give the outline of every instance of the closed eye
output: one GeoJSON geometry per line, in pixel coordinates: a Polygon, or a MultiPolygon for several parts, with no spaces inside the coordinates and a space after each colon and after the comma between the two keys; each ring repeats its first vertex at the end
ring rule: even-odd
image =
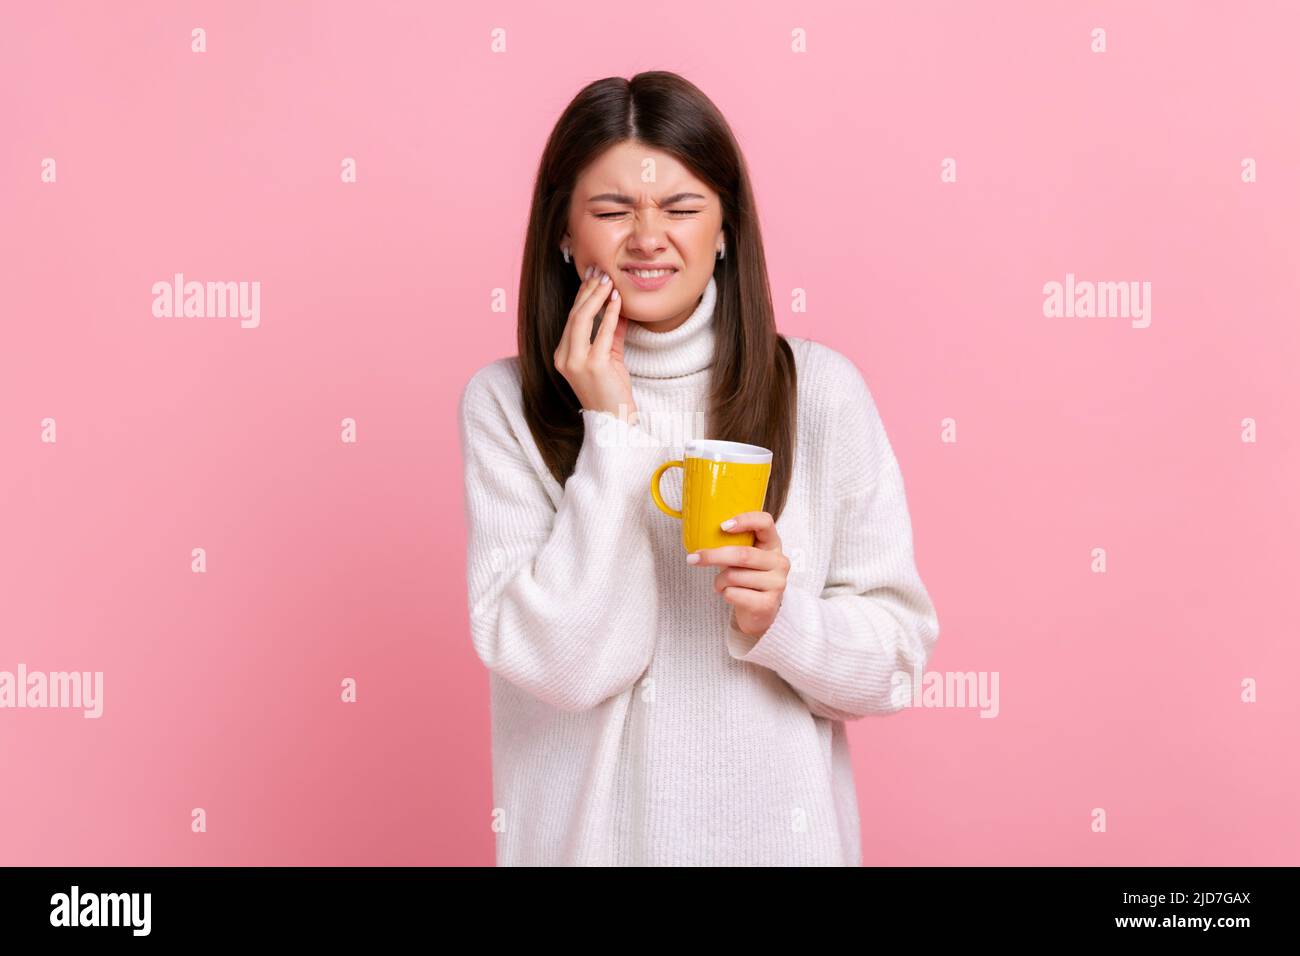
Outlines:
{"type": "MultiPolygon", "coordinates": [[[[676,216],[688,216],[698,214],[702,210],[669,210],[669,215],[676,216]]],[[[623,212],[612,212],[608,213],[595,214],[597,218],[606,219],[627,214],[623,212]]]]}

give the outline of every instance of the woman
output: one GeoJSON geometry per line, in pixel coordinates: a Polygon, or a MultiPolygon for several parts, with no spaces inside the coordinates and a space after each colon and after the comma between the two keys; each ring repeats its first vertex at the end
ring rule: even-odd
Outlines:
{"type": "MultiPolygon", "coordinates": [[[[468,522],[468,588],[473,645],[492,676],[494,814],[498,865],[861,865],[858,807],[843,722],[898,710],[938,638],[937,616],[916,570],[902,478],[871,395],[855,364],[828,346],[777,334],[753,195],[742,156],[727,123],[702,92],[674,73],[653,72],[593,82],[574,98],[550,135],[536,179],[521,275],[517,354],[478,369],[464,389],[459,408],[468,522]],[[736,515],[735,531],[754,531],[755,547],[715,547],[684,558],[680,525],[655,509],[648,489],[651,473],[696,436],[747,442],[774,451],[764,511],[736,515]]],[[[682,472],[673,468],[664,477],[664,498],[679,501],[682,472]]]]}

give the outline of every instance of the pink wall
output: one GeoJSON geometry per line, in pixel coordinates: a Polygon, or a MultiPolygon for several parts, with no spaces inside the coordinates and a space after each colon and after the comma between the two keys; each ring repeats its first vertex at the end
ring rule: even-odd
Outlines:
{"type": "Polygon", "coordinates": [[[755,177],[781,330],[825,341],[858,361],[874,391],[906,476],[919,564],[943,625],[933,671],[999,674],[999,715],[937,707],[851,724],[868,864],[1295,864],[1300,853],[1295,572],[1300,563],[1297,304],[1300,294],[1300,74],[1293,3],[655,4],[495,5],[26,3],[0,34],[0,243],[6,299],[0,360],[0,669],[103,672],[103,711],[0,710],[0,864],[491,864],[488,679],[468,640],[456,399],[471,371],[513,350],[513,311],[526,203],[542,141],[565,102],[590,79],[656,68],[679,70],[711,95],[734,125],[755,177]],[[194,279],[260,282],[260,321],[154,317],[152,284],[179,271],[194,279]],[[1077,279],[1151,283],[1150,325],[1119,318],[1045,317],[1043,284],[1077,279]],[[358,680],[357,704],[339,702],[342,678],[358,680]],[[488,310],[495,287],[509,291],[508,314],[488,310]],[[191,53],[191,28],[207,29],[207,53],[191,53]],[[490,52],[491,28],[506,29],[506,53],[490,52]],[[207,833],[191,833],[192,808],[207,810],[207,833]],[[790,52],[792,29],[807,30],[807,53],[790,52]],[[790,313],[794,288],[807,290],[809,311],[790,313]],[[339,440],[344,417],[357,420],[357,443],[339,440]],[[1092,548],[1106,548],[1107,573],[1091,571],[1092,548]],[[207,549],[207,573],[191,572],[194,547],[207,549]],[[342,184],[339,164],[351,156],[359,181],[342,184]],[[1106,53],[1091,52],[1093,27],[1106,29],[1106,53]],[[957,182],[940,181],[944,157],[956,160],[957,182]],[[1242,419],[1257,421],[1257,442],[1242,442],[1242,419]],[[1106,809],[1106,833],[1092,832],[1092,809],[1106,809]],[[44,158],[56,160],[56,182],[41,182],[44,158]]]}

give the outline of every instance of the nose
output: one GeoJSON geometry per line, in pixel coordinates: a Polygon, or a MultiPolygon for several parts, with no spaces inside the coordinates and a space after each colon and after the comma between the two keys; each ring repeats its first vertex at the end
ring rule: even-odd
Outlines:
{"type": "Polygon", "coordinates": [[[627,243],[631,249],[643,253],[653,253],[666,248],[665,230],[663,224],[666,215],[655,206],[640,206],[633,211],[631,228],[627,243]]]}

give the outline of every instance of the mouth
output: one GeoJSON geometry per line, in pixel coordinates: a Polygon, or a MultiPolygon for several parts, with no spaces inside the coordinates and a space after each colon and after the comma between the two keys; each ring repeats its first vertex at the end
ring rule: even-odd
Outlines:
{"type": "Polygon", "coordinates": [[[663,265],[658,267],[632,266],[624,266],[621,270],[632,282],[637,288],[647,291],[652,291],[663,287],[676,275],[677,271],[676,267],[663,265]]]}

